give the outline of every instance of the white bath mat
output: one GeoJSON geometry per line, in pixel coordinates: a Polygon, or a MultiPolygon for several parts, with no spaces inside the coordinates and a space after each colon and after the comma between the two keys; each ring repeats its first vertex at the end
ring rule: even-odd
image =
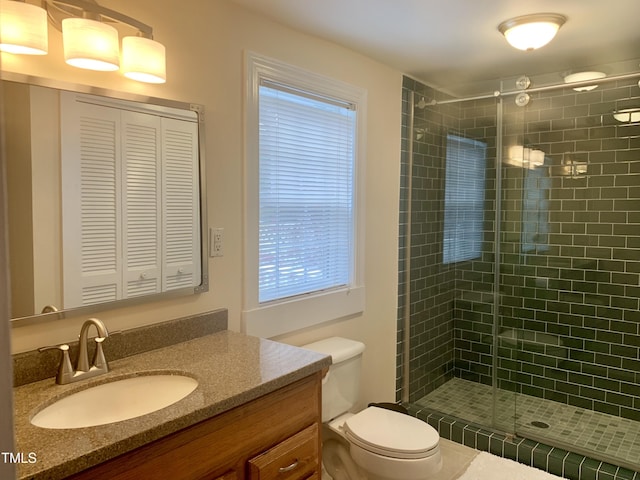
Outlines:
{"type": "Polygon", "coordinates": [[[499,457],[485,452],[480,452],[473,460],[463,475],[457,480],[560,480],[561,478],[538,469],[521,464],[512,460],[499,457]]]}

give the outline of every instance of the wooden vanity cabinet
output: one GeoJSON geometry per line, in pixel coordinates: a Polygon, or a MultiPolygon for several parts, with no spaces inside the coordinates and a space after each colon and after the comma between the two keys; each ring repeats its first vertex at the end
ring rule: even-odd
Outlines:
{"type": "Polygon", "coordinates": [[[184,480],[303,480],[320,478],[321,454],[320,422],[321,390],[321,372],[317,373],[243,405],[146,445],[70,477],[74,480],[144,480],[161,479],[184,480]]]}
{"type": "Polygon", "coordinates": [[[305,479],[316,471],[319,456],[318,441],[319,429],[315,423],[278,444],[267,451],[248,460],[248,479],[253,480],[268,480],[272,479],[287,480],[294,480],[305,479]]]}

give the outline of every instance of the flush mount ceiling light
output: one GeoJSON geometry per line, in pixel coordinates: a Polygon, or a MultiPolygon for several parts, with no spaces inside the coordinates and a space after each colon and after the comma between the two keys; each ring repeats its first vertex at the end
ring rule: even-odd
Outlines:
{"type": "Polygon", "coordinates": [[[564,82],[568,84],[573,83],[581,83],[581,85],[574,87],[573,90],[580,92],[585,91],[589,91],[594,89],[599,86],[596,84],[590,84],[584,85],[583,82],[588,82],[594,80],[600,79],[606,77],[606,74],[603,72],[591,71],[585,71],[583,72],[577,72],[569,74],[564,77],[564,82]]]}
{"type": "MultiPolygon", "coordinates": [[[[39,24],[39,36],[47,39],[47,14],[54,27],[62,30],[65,62],[75,67],[103,71],[112,71],[120,69],[125,76],[141,82],[162,83],[166,82],[166,69],[165,46],[153,40],[152,28],[144,23],[113,10],[101,6],[94,0],[43,0],[44,9],[15,0],[0,0],[0,50],[11,53],[31,53],[29,49],[36,48],[28,40],[37,34],[20,35],[26,39],[14,40],[14,31],[32,31],[21,26],[30,19],[30,15],[45,18],[39,24]],[[119,47],[119,35],[122,30],[132,34],[122,39],[122,53],[119,47]]],[[[46,46],[39,49],[46,53],[46,46]]]]}
{"type": "Polygon", "coordinates": [[[560,27],[566,22],[566,18],[562,15],[551,13],[542,13],[516,17],[503,22],[498,26],[498,30],[504,35],[509,44],[518,49],[527,51],[534,50],[543,46],[550,42],[555,36],[560,27]]]}

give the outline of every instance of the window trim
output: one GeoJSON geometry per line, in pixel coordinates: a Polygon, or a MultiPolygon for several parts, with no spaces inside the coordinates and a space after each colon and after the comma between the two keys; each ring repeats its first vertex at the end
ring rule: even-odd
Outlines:
{"type": "Polygon", "coordinates": [[[242,318],[242,328],[245,333],[263,337],[271,337],[344,317],[358,314],[364,311],[365,294],[364,281],[364,159],[366,106],[366,90],[251,52],[245,52],[245,66],[246,96],[244,126],[245,145],[244,174],[245,182],[244,229],[244,292],[242,318]],[[338,99],[356,107],[356,135],[354,177],[354,258],[352,283],[343,288],[300,295],[295,297],[260,304],[258,300],[258,267],[259,195],[258,89],[263,79],[267,81],[286,85],[322,96],[338,99]]]}

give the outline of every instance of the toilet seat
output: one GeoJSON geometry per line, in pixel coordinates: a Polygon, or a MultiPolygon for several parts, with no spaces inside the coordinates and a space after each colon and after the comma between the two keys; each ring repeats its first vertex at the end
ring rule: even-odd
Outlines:
{"type": "Polygon", "coordinates": [[[423,459],[433,455],[439,453],[439,435],[434,428],[422,421],[405,414],[377,407],[370,407],[348,418],[344,425],[345,437],[352,443],[370,452],[384,456],[399,459],[423,459]]]}

